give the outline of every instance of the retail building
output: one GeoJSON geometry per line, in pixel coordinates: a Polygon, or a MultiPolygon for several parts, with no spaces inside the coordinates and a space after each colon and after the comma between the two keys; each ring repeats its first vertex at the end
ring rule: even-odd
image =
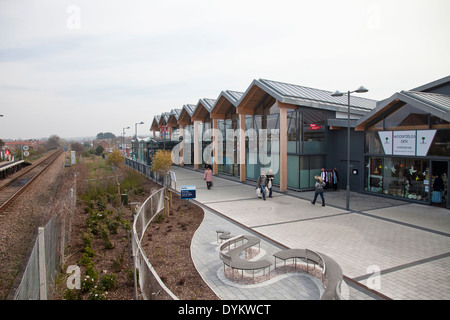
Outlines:
{"type": "Polygon", "coordinates": [[[256,180],[263,170],[273,169],[275,176],[274,183],[280,191],[293,190],[308,190],[314,187],[314,175],[325,175],[331,189],[337,176],[339,189],[347,186],[347,154],[348,128],[350,124],[350,186],[352,191],[373,193],[381,196],[402,198],[409,201],[430,204],[435,177],[440,176],[444,181],[443,205],[447,206],[447,178],[450,168],[450,76],[414,89],[397,93],[382,101],[367,99],[358,94],[351,94],[349,108],[347,96],[335,97],[329,91],[264,79],[254,80],[245,91],[222,90],[217,99],[200,99],[196,105],[187,104],[180,108],[155,116],[151,128],[156,138],[156,131],[160,131],[160,138],[180,141],[182,161],[179,165],[190,165],[196,170],[202,170],[205,163],[212,163],[214,174],[235,176],[241,181],[256,180]]]}

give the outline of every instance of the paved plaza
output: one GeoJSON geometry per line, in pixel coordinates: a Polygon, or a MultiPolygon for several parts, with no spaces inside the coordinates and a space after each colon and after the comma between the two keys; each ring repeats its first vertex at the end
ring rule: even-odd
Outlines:
{"type": "Polygon", "coordinates": [[[275,193],[265,201],[256,197],[255,186],[224,177],[214,177],[213,190],[207,190],[202,171],[197,172],[190,169],[175,167],[177,191],[184,185],[196,185],[197,191],[196,201],[205,210],[205,219],[193,238],[192,253],[194,262],[200,274],[221,299],[318,299],[323,289],[317,278],[306,274],[277,275],[265,282],[246,285],[241,285],[224,277],[223,264],[219,257],[216,229],[231,231],[232,235],[252,234],[261,238],[261,255],[270,260],[274,252],[287,248],[307,248],[327,255],[339,263],[343,271],[345,283],[342,288],[343,297],[350,300],[371,299],[394,299],[445,300],[450,298],[450,211],[442,208],[433,207],[370,195],[351,193],[350,210],[345,210],[345,190],[325,192],[326,206],[322,208],[320,200],[312,206],[313,192],[301,192],[275,193]]]}

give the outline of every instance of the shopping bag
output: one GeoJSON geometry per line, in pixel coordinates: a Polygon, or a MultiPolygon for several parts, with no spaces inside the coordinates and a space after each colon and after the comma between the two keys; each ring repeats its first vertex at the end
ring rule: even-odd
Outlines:
{"type": "Polygon", "coordinates": [[[256,195],[259,197],[257,198],[261,198],[262,197],[261,193],[261,189],[260,188],[256,188],[256,195]]]}

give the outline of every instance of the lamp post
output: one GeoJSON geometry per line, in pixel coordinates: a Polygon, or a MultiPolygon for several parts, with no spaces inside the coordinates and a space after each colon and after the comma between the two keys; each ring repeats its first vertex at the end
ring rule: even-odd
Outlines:
{"type": "MultiPolygon", "coordinates": [[[[346,197],[346,210],[349,210],[350,196],[350,181],[349,183],[350,177],[350,97],[351,93],[365,93],[369,90],[362,86],[357,89],[353,91],[347,91],[348,101],[348,115],[347,142],[347,176],[346,197]]],[[[340,97],[344,95],[346,93],[342,93],[338,91],[337,91],[330,95],[336,97],[340,97]]]]}
{"type": "Polygon", "coordinates": [[[139,122],[141,123],[135,123],[135,138],[137,141],[137,125],[140,124],[144,124],[144,122],[139,122]]]}
{"type": "Polygon", "coordinates": [[[122,151],[125,152],[127,151],[125,150],[124,149],[125,140],[124,142],[125,139],[125,129],[130,129],[129,125],[128,127],[124,127],[123,130],[122,145],[122,151]]]}
{"type": "Polygon", "coordinates": [[[136,160],[137,155],[139,146],[137,135],[137,125],[140,124],[144,124],[143,120],[142,122],[139,123],[135,123],[135,146],[136,147],[132,148],[133,156],[133,160],[136,160]]]}

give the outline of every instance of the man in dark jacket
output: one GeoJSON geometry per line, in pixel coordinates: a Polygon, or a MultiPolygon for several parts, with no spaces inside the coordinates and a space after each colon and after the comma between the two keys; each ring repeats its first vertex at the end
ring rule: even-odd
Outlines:
{"type": "Polygon", "coordinates": [[[257,187],[260,188],[263,199],[264,200],[266,200],[265,195],[265,188],[267,185],[267,179],[264,170],[258,178],[257,183],[257,187]]]}

